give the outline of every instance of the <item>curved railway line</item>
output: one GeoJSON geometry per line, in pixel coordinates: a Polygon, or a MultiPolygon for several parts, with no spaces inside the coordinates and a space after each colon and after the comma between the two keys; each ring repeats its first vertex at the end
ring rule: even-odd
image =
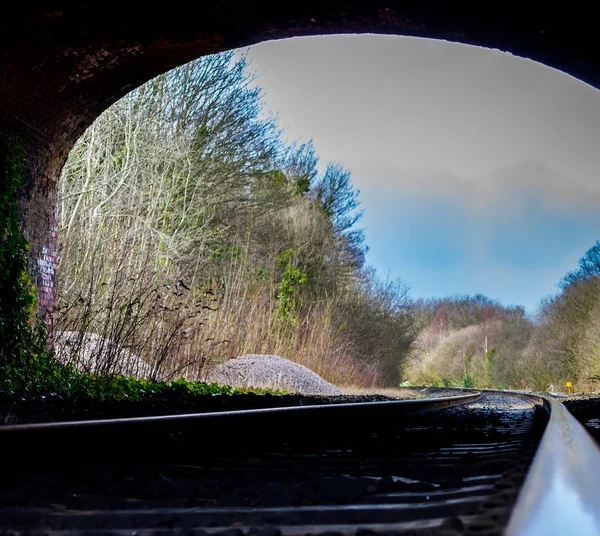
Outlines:
{"type": "Polygon", "coordinates": [[[514,392],[484,391],[440,399],[342,404],[126,419],[6,426],[0,428],[4,465],[0,496],[0,534],[63,535],[87,534],[146,535],[298,536],[303,535],[494,535],[600,534],[600,455],[595,442],[557,400],[514,392]]]}

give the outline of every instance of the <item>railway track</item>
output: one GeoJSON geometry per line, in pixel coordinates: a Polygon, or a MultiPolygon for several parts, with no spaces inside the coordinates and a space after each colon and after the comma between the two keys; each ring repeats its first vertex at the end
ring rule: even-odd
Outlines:
{"type": "Polygon", "coordinates": [[[596,490],[600,467],[597,447],[559,403],[527,394],[488,392],[442,399],[320,406],[58,424],[6,426],[0,429],[4,465],[0,497],[0,534],[65,535],[81,534],[266,536],[287,535],[387,535],[600,534],[600,507],[596,490]]]}

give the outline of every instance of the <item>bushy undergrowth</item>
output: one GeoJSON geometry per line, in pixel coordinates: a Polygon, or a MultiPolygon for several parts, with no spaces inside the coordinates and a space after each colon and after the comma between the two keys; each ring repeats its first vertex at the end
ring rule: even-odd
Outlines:
{"type": "Polygon", "coordinates": [[[396,383],[413,334],[407,293],[402,285],[385,285],[364,267],[365,239],[359,227],[358,192],[350,182],[350,172],[336,163],[320,168],[312,145],[287,144],[272,117],[266,116],[261,97],[243,58],[226,53],[205,57],[150,81],[108,109],[86,132],[70,154],[59,184],[59,258],[55,331],[93,334],[100,341],[110,341],[95,360],[97,372],[109,373],[119,370],[119,348],[141,359],[153,377],[203,379],[209,366],[248,353],[276,354],[307,366],[334,384],[396,383]]]}
{"type": "Polygon", "coordinates": [[[36,357],[27,369],[23,370],[19,367],[5,367],[0,374],[0,395],[13,399],[24,398],[28,399],[51,396],[83,403],[95,401],[129,401],[156,400],[185,401],[208,395],[273,394],[279,392],[268,389],[256,388],[241,389],[226,385],[218,385],[213,382],[188,381],[183,378],[168,382],[113,375],[104,375],[80,372],[72,366],[59,363],[50,352],[45,352],[36,357]]]}

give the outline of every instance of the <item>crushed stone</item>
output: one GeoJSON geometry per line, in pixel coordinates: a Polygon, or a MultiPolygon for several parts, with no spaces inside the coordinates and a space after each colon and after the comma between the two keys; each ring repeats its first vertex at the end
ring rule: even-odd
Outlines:
{"type": "Polygon", "coordinates": [[[65,331],[55,334],[54,345],[56,358],[62,363],[75,365],[77,369],[83,372],[100,373],[110,372],[140,378],[152,378],[152,367],[145,362],[136,354],[108,339],[93,333],[83,333],[72,331],[65,331]]]}
{"type": "Polygon", "coordinates": [[[280,356],[263,354],[246,354],[216,366],[207,372],[206,381],[215,382],[219,384],[227,384],[237,387],[259,387],[281,389],[291,392],[305,394],[339,395],[343,394],[339,389],[308,368],[280,356]]]}

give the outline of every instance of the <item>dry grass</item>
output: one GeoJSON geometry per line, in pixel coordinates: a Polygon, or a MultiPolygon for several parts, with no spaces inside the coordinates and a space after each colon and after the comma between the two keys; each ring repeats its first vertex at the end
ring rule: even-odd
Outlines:
{"type": "MultiPolygon", "coordinates": [[[[93,333],[113,342],[115,348],[124,348],[137,355],[150,366],[154,376],[169,378],[184,377],[191,380],[203,379],[211,366],[245,354],[265,354],[278,355],[307,367],[334,385],[355,385],[372,388],[380,378],[374,364],[359,363],[353,356],[352,341],[335,326],[334,317],[336,304],[334,299],[315,302],[293,322],[283,321],[277,316],[277,301],[273,290],[276,286],[276,272],[258,279],[242,258],[231,261],[225,268],[221,278],[202,285],[157,283],[156,274],[150,271],[110,270],[119,260],[107,255],[96,260],[95,268],[101,274],[111,274],[106,285],[89,287],[87,294],[78,293],[71,296],[59,294],[61,308],[56,320],[56,331],[93,333]]],[[[119,370],[118,352],[94,357],[100,370],[107,373],[119,370]]]]}
{"type": "Polygon", "coordinates": [[[355,384],[372,387],[379,379],[374,368],[358,362],[352,357],[352,346],[345,335],[339,332],[334,323],[335,302],[325,300],[314,304],[300,315],[296,322],[283,322],[276,314],[277,303],[273,291],[275,280],[260,283],[255,281],[248,283],[251,274],[245,272],[242,266],[232,266],[228,273],[229,280],[222,295],[217,297],[214,311],[210,311],[204,319],[203,334],[210,345],[197,345],[196,352],[203,353],[202,362],[217,363],[245,354],[267,354],[281,356],[307,367],[334,385],[355,384]]]}

